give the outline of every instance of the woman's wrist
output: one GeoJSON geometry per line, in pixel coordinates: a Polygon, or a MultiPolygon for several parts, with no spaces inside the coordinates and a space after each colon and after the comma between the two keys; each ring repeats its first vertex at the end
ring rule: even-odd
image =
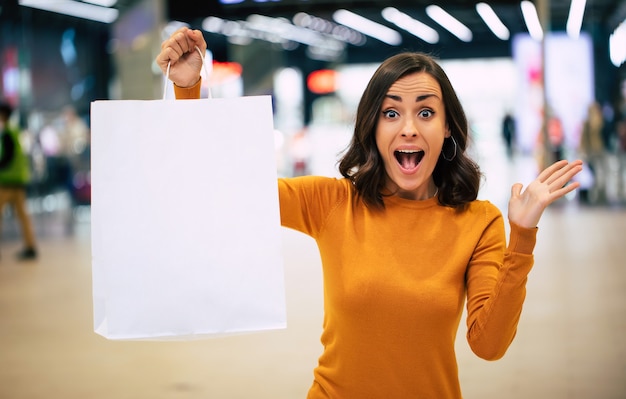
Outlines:
{"type": "Polygon", "coordinates": [[[199,78],[197,82],[191,86],[187,87],[182,87],[174,83],[174,91],[176,99],[196,99],[200,98],[201,92],[201,79],[199,78]]]}
{"type": "Polygon", "coordinates": [[[529,228],[521,226],[509,220],[510,230],[508,249],[512,252],[515,252],[527,254],[532,254],[534,250],[538,229],[537,227],[529,228]]]}
{"type": "Polygon", "coordinates": [[[183,89],[188,89],[193,87],[197,85],[201,78],[199,75],[195,78],[195,79],[188,82],[179,82],[181,83],[174,82],[172,83],[176,86],[183,89]]]}

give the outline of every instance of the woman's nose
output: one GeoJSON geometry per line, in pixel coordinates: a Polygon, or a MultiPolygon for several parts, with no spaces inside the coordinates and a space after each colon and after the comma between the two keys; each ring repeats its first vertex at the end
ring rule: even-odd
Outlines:
{"type": "Polygon", "coordinates": [[[401,135],[404,137],[416,137],[418,133],[417,127],[415,123],[411,120],[408,120],[404,125],[401,135]]]}

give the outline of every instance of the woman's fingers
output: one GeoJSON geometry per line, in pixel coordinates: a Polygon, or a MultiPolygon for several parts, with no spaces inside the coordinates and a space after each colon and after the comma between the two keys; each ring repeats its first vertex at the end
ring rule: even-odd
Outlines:
{"type": "Polygon", "coordinates": [[[511,197],[514,198],[519,197],[521,193],[523,186],[521,183],[515,183],[511,188],[511,197]]]}
{"type": "Polygon", "coordinates": [[[552,202],[559,198],[560,198],[579,187],[579,182],[571,182],[574,176],[582,170],[582,161],[578,160],[570,163],[566,163],[561,161],[557,163],[559,167],[552,171],[552,174],[547,177],[546,182],[548,186],[548,192],[550,195],[550,202],[552,202]]]}
{"type": "Polygon", "coordinates": [[[176,32],[169,38],[163,44],[166,50],[173,50],[170,54],[172,57],[169,61],[175,62],[190,50],[189,40],[186,33],[187,28],[181,28],[176,32]]]}
{"type": "Polygon", "coordinates": [[[555,198],[556,199],[560,198],[564,196],[570,192],[574,190],[580,186],[580,182],[572,182],[572,183],[565,185],[558,189],[553,192],[552,193],[555,198]]]}
{"type": "Polygon", "coordinates": [[[538,177],[539,182],[544,183],[544,182],[549,184],[549,180],[554,174],[556,172],[561,169],[566,165],[568,164],[568,160],[561,160],[556,162],[555,162],[541,172],[538,177]]]}
{"type": "Polygon", "coordinates": [[[582,161],[576,161],[571,163],[567,167],[562,170],[562,174],[555,180],[555,184],[559,187],[562,187],[569,183],[575,175],[579,173],[582,169],[582,161]]]}
{"type": "Polygon", "coordinates": [[[180,42],[182,36],[184,39],[184,35],[179,31],[176,32],[166,40],[162,42],[161,47],[161,52],[157,56],[157,62],[164,73],[169,63],[173,64],[177,62],[184,53],[183,47],[180,42]]]}
{"type": "Polygon", "coordinates": [[[193,48],[198,47],[203,54],[205,53],[207,48],[207,44],[201,31],[199,30],[190,30],[188,34],[189,38],[190,37],[193,42],[193,48]]]}
{"type": "Polygon", "coordinates": [[[173,63],[177,61],[186,54],[192,51],[195,51],[195,47],[198,46],[202,52],[206,49],[201,33],[199,38],[198,31],[194,31],[186,27],[184,27],[179,29],[161,44],[162,53],[168,55],[169,59],[162,58],[162,60],[167,62],[171,61],[173,63]]]}
{"type": "Polygon", "coordinates": [[[570,163],[566,160],[561,160],[553,164],[541,173],[539,177],[539,181],[544,182],[551,187],[555,186],[559,188],[563,186],[575,176],[582,168],[582,161],[578,160],[570,163]]]}
{"type": "Polygon", "coordinates": [[[168,73],[169,67],[169,78],[176,84],[182,87],[187,87],[198,81],[199,77],[199,72],[202,66],[202,55],[206,50],[206,43],[202,34],[199,30],[192,30],[186,27],[183,27],[174,32],[170,37],[162,42],[161,47],[161,51],[156,58],[157,63],[164,74],[168,73]],[[199,53],[196,49],[200,49],[199,53]]]}

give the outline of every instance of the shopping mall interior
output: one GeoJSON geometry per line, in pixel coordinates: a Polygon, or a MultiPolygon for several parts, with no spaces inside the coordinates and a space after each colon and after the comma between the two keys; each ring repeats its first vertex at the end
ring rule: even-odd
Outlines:
{"type": "MultiPolygon", "coordinates": [[[[273,271],[285,323],[273,328],[252,327],[238,333],[219,331],[121,338],[109,331],[104,310],[130,311],[130,301],[113,307],[119,292],[111,288],[103,300],[101,285],[137,276],[101,260],[132,259],[151,276],[132,288],[131,302],[145,302],[145,280],[162,281],[179,298],[187,297],[178,277],[168,279],[158,274],[172,264],[183,274],[186,262],[199,246],[209,253],[226,238],[203,226],[211,225],[197,192],[214,186],[243,194],[235,201],[217,202],[229,216],[266,194],[271,202],[274,184],[264,186],[243,162],[257,157],[255,170],[269,164],[270,178],[317,175],[341,178],[336,162],[351,141],[357,104],[370,78],[383,59],[403,51],[424,52],[436,58],[448,76],[470,123],[468,152],[483,172],[478,199],[492,201],[507,219],[512,184],[532,182],[548,161],[583,159],[583,170],[574,178],[580,187],[549,206],[540,220],[527,293],[515,338],[502,360],[484,361],[473,354],[466,340],[465,311],[461,319],[455,346],[462,392],[465,399],[616,399],[626,397],[626,19],[626,0],[447,1],[401,0],[391,3],[375,0],[66,0],[62,1],[4,0],[0,1],[0,99],[14,108],[10,123],[17,128],[31,174],[26,189],[26,207],[36,242],[36,256],[23,257],[24,229],[15,207],[0,208],[0,399],[138,398],[290,399],[307,397],[323,347],[320,342],[324,321],[323,274],[316,242],[309,236],[279,226],[270,234],[250,228],[259,224],[239,216],[240,225],[218,227],[231,233],[239,226],[257,242],[237,245],[244,254],[253,247],[274,247],[274,268],[251,263],[242,269],[268,282],[273,271]],[[185,118],[155,109],[181,109],[171,83],[154,61],[164,39],[183,26],[201,30],[208,45],[202,72],[201,104],[218,107],[185,118]],[[159,232],[140,225],[138,213],[158,215],[159,232]],[[267,135],[255,138],[236,121],[244,120],[267,135]],[[599,150],[587,147],[589,130],[595,132],[599,150]],[[258,101],[268,107],[247,107],[246,98],[258,101]],[[259,143],[247,153],[244,141],[259,143]],[[132,235],[140,230],[151,239],[132,235]],[[107,266],[118,274],[107,276],[107,266]]],[[[166,309],[150,309],[157,319],[166,309]]]]}

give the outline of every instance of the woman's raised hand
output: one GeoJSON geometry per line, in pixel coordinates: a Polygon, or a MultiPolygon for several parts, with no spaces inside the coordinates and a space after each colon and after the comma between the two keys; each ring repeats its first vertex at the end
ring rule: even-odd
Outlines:
{"type": "Polygon", "coordinates": [[[537,178],[529,184],[522,193],[522,183],[513,184],[508,209],[508,217],[511,222],[517,225],[528,228],[533,228],[537,226],[543,212],[547,206],[575,189],[579,187],[579,183],[571,181],[574,176],[582,170],[582,161],[578,160],[571,162],[564,160],[556,162],[541,172],[537,178]]]}
{"type": "Polygon", "coordinates": [[[184,27],[179,29],[161,44],[161,52],[156,56],[156,61],[165,75],[170,64],[169,78],[173,83],[180,87],[190,87],[197,83],[200,78],[200,73],[203,62],[201,55],[204,56],[207,46],[201,31],[184,27]],[[201,51],[199,53],[196,47],[201,51]]]}

